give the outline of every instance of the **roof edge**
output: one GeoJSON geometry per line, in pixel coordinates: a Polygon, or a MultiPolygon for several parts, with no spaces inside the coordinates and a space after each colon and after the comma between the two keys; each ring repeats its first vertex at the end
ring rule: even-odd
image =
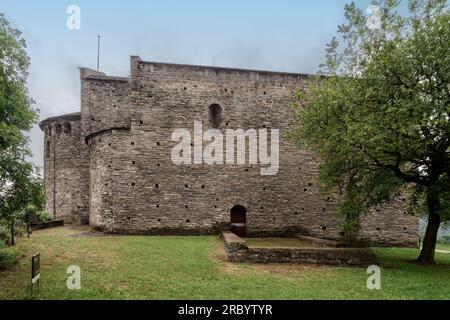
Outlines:
{"type": "Polygon", "coordinates": [[[131,56],[131,59],[138,63],[159,65],[163,66],[176,67],[192,68],[199,69],[207,69],[220,71],[231,72],[255,73],[264,74],[271,74],[276,75],[296,77],[300,77],[304,78],[308,77],[317,76],[314,74],[300,73],[279,71],[265,70],[253,69],[239,68],[229,67],[213,66],[203,65],[187,64],[171,63],[151,61],[146,61],[141,59],[137,56],[131,56]]]}
{"type": "Polygon", "coordinates": [[[70,113],[52,117],[47,118],[41,121],[39,124],[40,129],[43,130],[43,127],[50,123],[52,123],[61,120],[66,120],[66,121],[70,120],[74,121],[81,120],[81,112],[78,112],[74,113],[70,113]]]}

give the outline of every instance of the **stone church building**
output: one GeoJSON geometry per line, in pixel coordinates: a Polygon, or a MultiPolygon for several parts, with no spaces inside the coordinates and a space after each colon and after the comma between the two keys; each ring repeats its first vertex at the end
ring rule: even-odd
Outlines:
{"type": "MultiPolygon", "coordinates": [[[[296,92],[308,79],[307,75],[287,73],[149,62],[132,55],[130,77],[116,77],[85,68],[80,68],[81,88],[81,112],[46,119],[39,124],[45,135],[44,169],[46,194],[46,210],[69,223],[89,224],[110,233],[151,234],[207,234],[230,228],[240,235],[287,235],[296,233],[330,239],[340,239],[343,235],[343,219],[337,212],[340,200],[320,194],[317,184],[318,165],[314,155],[293,145],[283,134],[289,130],[292,119],[292,106],[296,92]],[[171,159],[172,148],[178,143],[171,140],[174,129],[183,128],[193,131],[195,121],[202,121],[205,130],[213,126],[222,131],[229,129],[280,129],[279,168],[277,175],[261,176],[260,165],[240,164],[209,165],[205,164],[175,165],[171,159]]],[[[418,219],[404,212],[406,199],[400,198],[393,202],[376,208],[362,218],[359,239],[381,245],[416,245],[418,238],[418,219]]]]}

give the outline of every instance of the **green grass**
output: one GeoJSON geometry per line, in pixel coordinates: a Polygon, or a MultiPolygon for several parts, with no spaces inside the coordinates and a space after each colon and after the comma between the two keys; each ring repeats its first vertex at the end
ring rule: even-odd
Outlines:
{"type": "Polygon", "coordinates": [[[450,252],[450,243],[439,243],[436,245],[436,249],[448,251],[450,252]]]}
{"type": "Polygon", "coordinates": [[[66,227],[35,232],[31,239],[20,238],[18,247],[24,254],[18,269],[0,273],[0,299],[207,299],[450,299],[450,254],[436,254],[439,265],[428,267],[419,266],[406,262],[417,257],[418,249],[375,249],[382,265],[382,290],[370,290],[366,288],[367,274],[364,268],[271,264],[267,265],[237,264],[225,262],[222,241],[216,236],[188,237],[128,236],[84,237],[73,238],[68,236],[80,232],[66,227]],[[31,296],[29,288],[31,254],[37,251],[41,252],[41,288],[31,296]],[[67,269],[71,265],[81,266],[81,291],[66,290],[67,269]]]}

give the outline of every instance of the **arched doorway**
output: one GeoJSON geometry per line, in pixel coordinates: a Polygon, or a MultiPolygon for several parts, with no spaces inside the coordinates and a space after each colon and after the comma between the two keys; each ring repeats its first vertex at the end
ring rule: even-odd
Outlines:
{"type": "Polygon", "coordinates": [[[246,208],[240,205],[237,205],[232,208],[230,213],[231,217],[231,231],[238,236],[243,237],[247,236],[246,235],[246,208]]]}

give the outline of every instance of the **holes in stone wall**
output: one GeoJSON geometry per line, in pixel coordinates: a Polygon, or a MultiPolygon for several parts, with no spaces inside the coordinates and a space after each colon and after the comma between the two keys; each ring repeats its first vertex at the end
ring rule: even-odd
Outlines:
{"type": "Polygon", "coordinates": [[[135,143],[133,142],[131,142],[131,145],[135,145],[135,143]]]}
{"type": "Polygon", "coordinates": [[[325,231],[326,231],[327,227],[326,226],[322,226],[322,230],[325,231]]]}
{"type": "Polygon", "coordinates": [[[131,186],[135,186],[136,184],[135,183],[131,183],[131,186]]]}
{"type": "Polygon", "coordinates": [[[159,146],[161,145],[160,142],[157,142],[156,145],[159,146]]]}
{"type": "Polygon", "coordinates": [[[187,189],[190,187],[186,184],[185,187],[187,189]]]}
{"type": "Polygon", "coordinates": [[[189,208],[188,205],[185,205],[185,208],[188,209],[189,208]]]}
{"type": "Polygon", "coordinates": [[[132,161],[132,164],[135,165],[136,163],[136,161],[132,161]]]}
{"type": "Polygon", "coordinates": [[[159,188],[159,184],[155,184],[155,188],[159,188]]]}
{"type": "Polygon", "coordinates": [[[190,220],[188,219],[187,218],[186,223],[190,223],[190,220]]]}
{"type": "Polygon", "coordinates": [[[160,217],[159,219],[157,219],[158,222],[162,222],[161,221],[160,217]]]}

